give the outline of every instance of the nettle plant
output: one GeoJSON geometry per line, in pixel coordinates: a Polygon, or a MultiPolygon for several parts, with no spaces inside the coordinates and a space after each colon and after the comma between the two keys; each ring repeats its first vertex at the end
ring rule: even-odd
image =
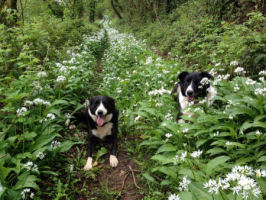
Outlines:
{"type": "MultiPolygon", "coordinates": [[[[160,181],[160,185],[170,187],[174,190],[179,191],[180,199],[261,199],[265,192],[265,188],[266,184],[263,178],[266,176],[265,165],[265,132],[266,128],[265,121],[265,109],[266,91],[264,78],[266,71],[261,71],[258,78],[259,82],[246,77],[237,76],[231,81],[227,81],[229,75],[218,75],[214,83],[218,90],[218,95],[215,97],[213,106],[209,108],[205,104],[201,105],[192,105],[188,109],[194,116],[182,116],[187,122],[178,124],[171,121],[166,121],[160,124],[158,128],[151,131],[147,132],[147,140],[140,145],[152,152],[156,149],[155,155],[150,158],[156,162],[156,167],[149,168],[149,173],[144,174],[145,178],[155,183],[157,181],[149,174],[157,174],[164,179],[160,181]]],[[[241,74],[245,73],[243,69],[239,67],[234,70],[235,74],[241,74]]],[[[174,199],[179,197],[172,195],[168,199],[174,199]]]]}
{"type": "Polygon", "coordinates": [[[84,43],[73,50],[68,51],[69,59],[58,63],[47,63],[46,67],[40,66],[28,66],[27,70],[21,75],[11,81],[10,76],[1,79],[1,87],[0,91],[4,98],[1,99],[0,120],[1,120],[0,129],[1,129],[0,136],[0,199],[40,199],[46,190],[51,192],[47,195],[52,197],[58,195],[49,187],[44,187],[42,180],[49,180],[55,184],[62,185],[59,174],[63,173],[60,169],[62,165],[67,163],[67,157],[61,153],[68,151],[74,144],[80,144],[80,142],[76,141],[68,134],[69,130],[65,124],[65,121],[71,118],[71,113],[83,106],[79,103],[82,101],[81,96],[87,97],[94,86],[92,83],[96,68],[97,56],[92,53],[90,45],[94,45],[98,42],[101,45],[107,45],[103,41],[107,42],[106,35],[99,33],[100,37],[88,37],[84,36],[84,43]],[[11,84],[6,85],[7,81],[11,84]]]}

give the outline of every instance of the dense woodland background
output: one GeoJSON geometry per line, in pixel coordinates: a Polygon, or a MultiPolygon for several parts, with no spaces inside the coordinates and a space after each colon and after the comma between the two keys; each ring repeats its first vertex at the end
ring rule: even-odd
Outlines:
{"type": "MultiPolygon", "coordinates": [[[[264,0],[0,0],[0,195],[1,199],[123,199],[126,192],[108,190],[108,186],[99,184],[97,177],[106,170],[97,167],[86,174],[82,169],[86,156],[86,136],[82,124],[71,127],[65,126],[65,120],[75,121],[73,114],[82,108],[85,101],[90,95],[103,94],[116,96],[118,107],[124,112],[121,116],[120,132],[127,134],[123,147],[129,156],[138,166],[140,173],[136,178],[142,189],[135,191],[144,199],[170,199],[170,193],[177,192],[184,174],[194,181],[189,190],[179,193],[183,199],[242,199],[244,194],[237,196],[230,191],[211,195],[199,185],[211,178],[216,179],[237,165],[247,165],[254,168],[253,175],[257,175],[255,169],[265,171],[265,78],[266,49],[265,44],[265,14],[266,9],[264,0]],[[153,102],[149,91],[162,88],[161,84],[169,88],[175,83],[177,73],[184,70],[193,71],[214,71],[221,81],[217,86],[219,94],[212,110],[203,114],[198,113],[200,121],[192,121],[196,126],[181,126],[176,123],[173,116],[164,126],[164,115],[159,115],[157,105],[164,104],[171,110],[175,110],[175,103],[170,96],[158,97],[162,102],[153,102]],[[204,164],[192,159],[185,164],[179,164],[180,170],[176,168],[173,156],[189,151],[194,151],[200,147],[204,152],[204,164]],[[192,131],[183,136],[166,137],[167,132],[178,130],[185,133],[188,127],[192,131]],[[113,77],[121,77],[123,81],[112,83],[113,77]],[[162,70],[165,75],[152,78],[162,70]],[[150,84],[142,83],[144,75],[150,84]],[[111,26],[124,33],[120,35],[111,26]],[[222,133],[218,138],[213,136],[218,133],[222,133]],[[136,136],[134,140],[128,138],[136,136]],[[184,148],[183,143],[189,146],[184,148]],[[243,76],[238,76],[241,71],[243,76]]],[[[255,178],[262,193],[249,199],[265,199],[265,173],[262,180],[255,178]]],[[[100,149],[96,161],[103,164],[106,149],[100,149]]],[[[168,109],[160,111],[167,115],[168,109]]],[[[159,89],[156,94],[161,94],[159,89]]]]}

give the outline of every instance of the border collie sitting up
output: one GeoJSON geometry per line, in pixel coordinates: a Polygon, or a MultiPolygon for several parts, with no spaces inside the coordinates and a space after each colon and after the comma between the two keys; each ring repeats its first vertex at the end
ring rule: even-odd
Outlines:
{"type": "Polygon", "coordinates": [[[184,122],[184,120],[180,118],[182,114],[190,114],[188,113],[182,113],[182,110],[192,104],[196,104],[199,103],[198,98],[205,98],[207,102],[207,105],[210,106],[212,102],[211,103],[211,99],[216,95],[216,89],[211,86],[210,85],[210,79],[214,80],[214,77],[207,72],[192,72],[190,73],[186,71],[182,71],[177,77],[179,81],[174,87],[172,91],[172,94],[174,94],[174,98],[178,103],[178,113],[177,120],[180,122],[184,122]]]}
{"type": "Polygon", "coordinates": [[[110,154],[110,166],[115,168],[118,164],[118,160],[116,156],[117,150],[117,145],[118,123],[118,118],[119,112],[116,108],[114,99],[106,96],[94,96],[89,101],[89,105],[87,115],[87,120],[89,136],[87,155],[87,161],[85,167],[84,165],[84,170],[90,170],[92,167],[92,152],[94,147],[96,143],[102,140],[108,140],[112,144],[110,154]]]}

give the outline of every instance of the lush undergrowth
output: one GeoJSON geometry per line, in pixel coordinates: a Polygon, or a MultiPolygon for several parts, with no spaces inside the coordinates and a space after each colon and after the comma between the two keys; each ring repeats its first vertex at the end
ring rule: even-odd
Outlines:
{"type": "MultiPolygon", "coordinates": [[[[177,8],[171,11],[171,13],[159,15],[155,20],[150,19],[144,20],[135,16],[122,19],[117,21],[118,27],[124,31],[133,32],[138,38],[145,39],[146,43],[154,49],[158,53],[167,57],[178,58],[181,60],[184,67],[196,70],[203,69],[208,70],[212,68],[220,69],[229,73],[233,73],[233,68],[230,64],[231,61],[239,61],[240,65],[246,70],[249,75],[253,75],[264,68],[266,55],[265,48],[265,26],[263,26],[265,18],[261,12],[257,11],[252,12],[242,17],[245,18],[245,22],[241,23],[220,20],[210,14],[207,8],[206,1],[188,1],[184,3],[177,4],[177,8]]],[[[219,5],[216,5],[218,10],[219,5]]],[[[234,17],[231,12],[231,17],[234,17]]]]}
{"type": "Polygon", "coordinates": [[[83,43],[69,50],[66,58],[60,62],[49,62],[44,68],[43,66],[29,65],[25,66],[26,70],[16,78],[9,76],[1,78],[1,93],[4,98],[1,98],[1,110],[0,123],[1,133],[0,150],[1,154],[0,163],[0,199],[42,199],[46,198],[59,199],[66,197],[71,198],[77,191],[66,190],[67,187],[71,188],[74,185],[68,185],[68,179],[64,175],[68,173],[70,177],[73,168],[70,164],[72,161],[63,153],[69,150],[73,145],[83,143],[83,142],[72,136],[71,131],[65,123],[71,116],[71,113],[80,108],[85,99],[92,95],[92,92],[95,87],[94,77],[98,67],[97,62],[107,45],[107,36],[103,30],[94,36],[83,36],[83,43]]]}
{"type": "MultiPolygon", "coordinates": [[[[264,79],[265,71],[260,71],[260,80],[256,81],[246,77],[244,69],[237,66],[239,64],[233,61],[232,81],[228,81],[229,75],[220,75],[212,69],[215,80],[212,84],[216,87],[218,93],[211,108],[207,108],[205,104],[189,107],[195,111],[195,116],[186,117],[187,122],[179,124],[175,121],[177,112],[176,105],[170,93],[176,79],[176,75],[181,71],[182,60],[178,59],[174,60],[164,60],[157,56],[145,46],[143,41],[136,41],[132,35],[119,34],[116,30],[108,28],[107,30],[112,45],[105,55],[102,65],[104,69],[102,75],[104,81],[100,84],[101,94],[109,95],[115,98],[121,114],[120,119],[120,133],[125,134],[134,134],[143,140],[136,149],[127,148],[137,155],[137,159],[143,170],[142,176],[144,184],[146,183],[149,189],[144,192],[146,195],[145,199],[160,199],[175,192],[182,199],[262,199],[265,191],[265,138],[265,83],[264,79]]],[[[173,195],[168,199],[179,199],[173,195]]]]}

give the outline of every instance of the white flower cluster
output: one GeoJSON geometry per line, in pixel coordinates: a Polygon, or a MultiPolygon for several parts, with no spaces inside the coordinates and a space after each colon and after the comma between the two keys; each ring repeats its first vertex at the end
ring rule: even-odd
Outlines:
{"type": "Polygon", "coordinates": [[[188,176],[184,176],[181,182],[179,182],[179,190],[180,192],[184,191],[188,191],[188,187],[191,182],[191,180],[186,177],[188,176]]]}
{"type": "Polygon", "coordinates": [[[40,71],[42,72],[38,72],[37,75],[39,78],[43,78],[47,77],[47,73],[44,71],[40,71]]]}
{"type": "Polygon", "coordinates": [[[232,190],[234,195],[235,194],[240,195],[242,199],[247,199],[252,195],[258,198],[261,193],[261,191],[257,184],[257,183],[254,179],[250,178],[256,174],[258,178],[259,177],[265,177],[266,175],[266,174],[265,170],[253,170],[251,167],[247,166],[235,166],[230,173],[228,173],[224,179],[220,178],[219,179],[218,181],[210,179],[207,183],[204,184],[204,187],[208,189],[208,192],[218,194],[220,188],[221,190],[225,190],[229,189],[232,190]]]}
{"type": "Polygon", "coordinates": [[[135,122],[139,120],[141,117],[140,115],[137,115],[134,120],[135,122]]]}
{"type": "Polygon", "coordinates": [[[37,172],[38,172],[38,166],[32,162],[31,161],[27,162],[25,165],[24,163],[24,169],[25,167],[28,171],[37,172]]]}
{"type": "Polygon", "coordinates": [[[52,150],[54,150],[61,146],[61,142],[56,140],[52,142],[51,145],[50,145],[52,150]]]}
{"type": "Polygon", "coordinates": [[[187,151],[183,152],[182,152],[180,157],[178,154],[174,157],[174,165],[177,165],[179,161],[180,162],[184,162],[186,157],[187,157],[188,154],[187,151]]]}
{"type": "Polygon", "coordinates": [[[178,194],[170,194],[168,198],[168,200],[181,200],[178,194]]]}
{"type": "Polygon", "coordinates": [[[241,74],[245,74],[246,72],[243,67],[237,67],[234,71],[235,73],[240,75],[241,74]]]}
{"type": "Polygon", "coordinates": [[[215,79],[213,83],[215,85],[216,85],[223,80],[227,80],[230,76],[230,74],[225,74],[227,75],[218,75],[215,79]]]}
{"type": "Polygon", "coordinates": [[[46,154],[42,152],[38,152],[36,156],[36,158],[38,158],[42,160],[43,160],[46,154]]]}
{"type": "Polygon", "coordinates": [[[253,80],[249,78],[248,77],[245,83],[248,85],[252,85],[256,84],[256,81],[253,80]]]}
{"type": "Polygon", "coordinates": [[[172,117],[171,113],[168,113],[165,117],[166,120],[173,120],[173,115],[172,117]]]}
{"type": "Polygon", "coordinates": [[[21,107],[19,110],[18,108],[16,112],[18,116],[25,116],[27,111],[28,111],[26,107],[21,107]]]}
{"type": "Polygon", "coordinates": [[[48,121],[54,120],[56,118],[54,114],[52,113],[48,113],[46,117],[45,118],[40,120],[40,124],[41,123],[48,121]]]}
{"type": "Polygon", "coordinates": [[[151,91],[147,94],[150,95],[154,95],[155,96],[159,94],[160,95],[164,95],[162,94],[166,93],[170,94],[171,92],[170,91],[165,89],[163,87],[157,90],[151,91]]]}
{"type": "Polygon", "coordinates": [[[230,64],[230,66],[236,66],[240,64],[240,62],[238,61],[231,61],[230,64]]]}
{"type": "Polygon", "coordinates": [[[148,57],[146,60],[145,65],[147,65],[152,64],[153,60],[152,57],[148,57]]]}
{"type": "Polygon", "coordinates": [[[56,82],[61,83],[65,82],[66,78],[67,77],[61,75],[57,77],[56,82]]]}
{"type": "Polygon", "coordinates": [[[265,96],[266,94],[266,88],[265,87],[263,88],[257,88],[254,90],[254,94],[257,95],[261,95],[265,96]]]}
{"type": "Polygon", "coordinates": [[[203,85],[208,85],[210,82],[210,80],[206,77],[205,77],[199,82],[203,85]]]}
{"type": "Polygon", "coordinates": [[[33,199],[35,194],[33,192],[32,193],[30,188],[29,188],[25,188],[21,193],[21,197],[23,200],[27,198],[27,193],[30,193],[29,197],[32,199],[33,199]]]}
{"type": "Polygon", "coordinates": [[[196,151],[195,151],[191,153],[191,157],[195,158],[199,158],[202,153],[204,152],[200,150],[196,151]]]}
{"type": "Polygon", "coordinates": [[[266,70],[263,70],[259,72],[259,75],[262,76],[266,76],[266,70]]]}
{"type": "Polygon", "coordinates": [[[39,105],[50,105],[50,102],[45,100],[39,99],[41,98],[37,98],[35,99],[31,102],[32,101],[27,101],[26,100],[25,105],[34,105],[32,104],[39,105]]]}

